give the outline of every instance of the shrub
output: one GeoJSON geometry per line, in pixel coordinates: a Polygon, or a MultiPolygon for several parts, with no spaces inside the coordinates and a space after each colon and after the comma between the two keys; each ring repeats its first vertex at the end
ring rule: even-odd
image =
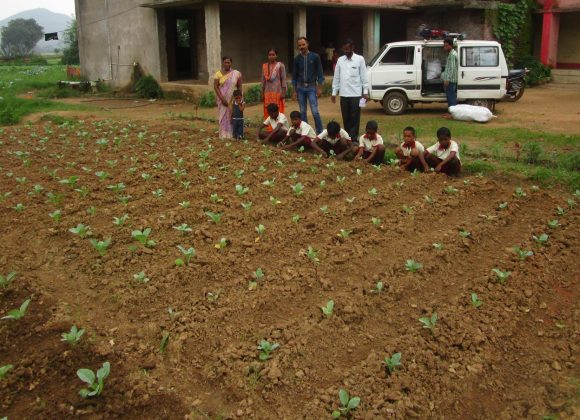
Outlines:
{"type": "Polygon", "coordinates": [[[207,108],[211,108],[216,106],[217,105],[215,92],[213,90],[206,92],[200,99],[199,105],[202,107],[207,108]]]}
{"type": "Polygon", "coordinates": [[[521,59],[515,64],[514,68],[526,68],[530,70],[528,74],[525,78],[526,85],[531,86],[538,85],[538,84],[549,80],[551,76],[551,69],[547,66],[540,62],[536,57],[530,56],[526,56],[521,59]]]}
{"type": "Polygon", "coordinates": [[[135,85],[135,90],[139,97],[152,99],[157,98],[161,98],[163,95],[162,89],[158,83],[151,75],[145,76],[139,79],[135,85]]]}
{"type": "Polygon", "coordinates": [[[536,164],[540,162],[540,159],[543,152],[542,148],[540,144],[536,142],[532,142],[524,144],[522,150],[524,157],[524,161],[529,164],[536,164]]]}
{"type": "Polygon", "coordinates": [[[288,99],[290,99],[291,98],[294,91],[293,84],[292,86],[291,82],[287,82],[287,86],[285,98],[288,99]]]}
{"type": "Polygon", "coordinates": [[[247,104],[259,103],[262,101],[261,86],[262,85],[258,84],[252,86],[246,90],[244,97],[245,100],[247,104]]]}

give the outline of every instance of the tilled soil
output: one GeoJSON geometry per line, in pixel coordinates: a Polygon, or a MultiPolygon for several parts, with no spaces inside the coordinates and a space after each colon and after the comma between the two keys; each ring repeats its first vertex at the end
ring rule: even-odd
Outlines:
{"type": "Polygon", "coordinates": [[[308,153],[283,153],[274,148],[212,138],[210,127],[173,126],[96,120],[62,124],[32,124],[0,130],[0,275],[16,272],[14,283],[0,291],[0,316],[32,299],[22,320],[0,320],[0,366],[15,365],[0,382],[0,416],[11,418],[115,418],[328,418],[339,405],[338,392],[341,388],[362,399],[352,418],[507,418],[578,417],[578,230],[578,198],[560,189],[543,189],[515,180],[473,176],[451,179],[441,175],[412,175],[387,166],[379,168],[318,158],[308,153]],[[107,360],[112,366],[101,397],[83,399],[77,393],[84,385],[76,375],[77,368],[98,369],[107,360]],[[74,324],[87,330],[79,343],[72,347],[60,338],[74,324]],[[257,346],[262,338],[280,345],[265,362],[259,360],[257,346]],[[150,228],[155,247],[144,247],[132,237],[132,231],[150,228]],[[401,366],[388,375],[382,359],[400,351],[401,366]],[[111,238],[111,245],[101,257],[88,240],[111,238]],[[178,246],[197,250],[188,265],[176,266],[175,259],[184,259],[178,246]],[[68,230],[83,222],[93,235],[83,239],[68,230]],[[438,314],[434,330],[425,329],[419,319],[438,314]],[[320,308],[332,299],[335,303],[333,315],[325,317],[320,308]],[[512,272],[505,283],[499,282],[493,268],[512,272]],[[404,268],[409,258],[423,265],[416,273],[404,268]],[[513,247],[534,252],[521,261],[513,247]],[[532,236],[550,235],[545,245],[537,245],[532,236]],[[220,223],[213,223],[205,212],[221,213],[220,223]],[[126,213],[129,218],[122,227],[112,222],[126,213]],[[142,271],[149,281],[143,284],[133,277],[142,271]],[[160,348],[164,333],[170,336],[164,352],[160,348]],[[473,292],[483,304],[476,308],[472,303],[473,292]],[[61,210],[59,224],[48,215],[61,210]],[[381,294],[373,291],[379,281],[385,286],[381,294]],[[303,194],[294,193],[297,183],[303,184],[303,194]],[[254,279],[258,267],[265,277],[254,279]]]}

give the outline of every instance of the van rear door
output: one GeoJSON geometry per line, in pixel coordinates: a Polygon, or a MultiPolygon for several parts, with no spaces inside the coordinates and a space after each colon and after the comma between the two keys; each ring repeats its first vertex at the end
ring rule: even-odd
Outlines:
{"type": "Polygon", "coordinates": [[[460,45],[458,48],[459,62],[458,85],[458,100],[473,99],[499,99],[503,96],[500,92],[502,81],[501,75],[500,57],[501,51],[498,45],[489,44],[473,45],[460,45]]]}

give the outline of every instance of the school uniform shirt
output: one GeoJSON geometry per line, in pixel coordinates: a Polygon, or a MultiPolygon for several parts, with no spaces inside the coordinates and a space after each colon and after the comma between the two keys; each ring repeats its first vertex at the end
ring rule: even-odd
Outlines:
{"type": "Polygon", "coordinates": [[[350,140],[351,140],[350,136],[347,131],[341,128],[338,137],[333,138],[329,135],[327,130],[326,129],[321,132],[318,136],[319,140],[325,141],[331,144],[332,145],[336,145],[341,139],[350,140]]]}
{"type": "Polygon", "coordinates": [[[448,149],[443,149],[440,145],[440,143],[437,143],[427,148],[427,152],[434,155],[443,160],[447,158],[451,152],[456,152],[456,156],[458,160],[460,160],[459,151],[459,146],[455,141],[451,140],[448,149]]]}
{"type": "Polygon", "coordinates": [[[360,97],[364,94],[369,94],[369,88],[365,59],[361,56],[354,53],[349,60],[346,55],[341,56],[336,63],[332,87],[332,95],[335,96],[338,94],[342,97],[360,97]]]}
{"type": "Polygon", "coordinates": [[[404,157],[410,157],[412,149],[417,148],[420,153],[424,152],[425,150],[424,146],[418,141],[416,139],[413,146],[409,148],[407,147],[405,142],[403,142],[400,146],[401,149],[404,157]]]}
{"type": "Polygon", "coordinates": [[[317,137],[315,130],[307,123],[303,121],[302,120],[298,128],[296,128],[292,126],[289,131],[288,134],[289,136],[295,133],[301,136],[306,136],[310,138],[311,139],[313,139],[317,137]]]}
{"type": "Polygon", "coordinates": [[[372,152],[373,148],[384,144],[382,136],[377,133],[374,139],[369,139],[366,134],[361,136],[359,139],[359,149],[362,148],[366,151],[368,152],[372,152]]]}
{"type": "Polygon", "coordinates": [[[263,124],[267,126],[268,125],[270,125],[272,129],[275,129],[279,123],[282,123],[283,129],[288,130],[289,128],[289,124],[288,120],[284,114],[280,113],[279,113],[277,118],[273,120],[270,116],[265,120],[263,124]]]}

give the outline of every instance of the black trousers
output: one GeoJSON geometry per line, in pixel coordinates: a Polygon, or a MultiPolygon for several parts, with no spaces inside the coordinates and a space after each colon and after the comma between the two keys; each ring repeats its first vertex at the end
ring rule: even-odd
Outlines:
{"type": "Polygon", "coordinates": [[[343,127],[349,134],[353,142],[357,143],[359,134],[360,122],[360,109],[359,104],[361,97],[344,97],[340,96],[340,104],[343,122],[343,127]]]}

